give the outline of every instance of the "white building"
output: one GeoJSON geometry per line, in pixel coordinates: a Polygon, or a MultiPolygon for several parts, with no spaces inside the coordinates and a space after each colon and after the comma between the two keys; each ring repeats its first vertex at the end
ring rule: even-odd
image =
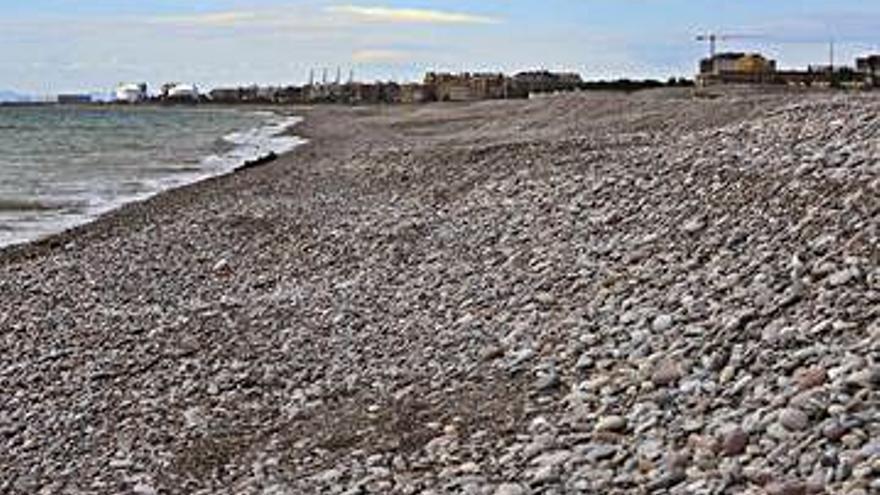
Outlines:
{"type": "Polygon", "coordinates": [[[146,83],[126,83],[118,86],[115,93],[115,99],[117,102],[128,103],[136,103],[144,101],[147,99],[147,87],[146,83]]]}
{"type": "Polygon", "coordinates": [[[190,84],[175,84],[167,89],[167,98],[171,100],[186,101],[199,101],[199,92],[197,86],[190,84]]]}

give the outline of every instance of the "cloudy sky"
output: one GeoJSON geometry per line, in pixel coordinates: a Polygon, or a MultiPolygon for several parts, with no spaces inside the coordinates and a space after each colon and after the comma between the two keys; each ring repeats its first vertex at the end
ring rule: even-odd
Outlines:
{"type": "Polygon", "coordinates": [[[693,74],[697,59],[708,50],[693,39],[696,34],[709,31],[750,36],[721,44],[723,49],[760,50],[778,58],[784,68],[827,62],[829,38],[837,39],[837,59],[847,61],[859,53],[880,50],[880,2],[865,0],[453,0],[28,0],[0,0],[0,88],[38,94],[74,91],[109,90],[120,81],[147,81],[154,87],[164,81],[188,81],[207,87],[230,84],[305,82],[313,69],[319,79],[325,67],[333,79],[339,66],[345,78],[352,69],[358,79],[415,80],[426,70],[516,70],[538,68],[577,70],[590,79],[613,77],[663,77],[693,74]]]}

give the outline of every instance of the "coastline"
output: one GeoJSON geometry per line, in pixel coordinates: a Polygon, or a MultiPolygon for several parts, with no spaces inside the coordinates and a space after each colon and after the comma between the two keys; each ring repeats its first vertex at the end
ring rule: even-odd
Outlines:
{"type": "MultiPolygon", "coordinates": [[[[151,200],[157,196],[180,189],[193,186],[204,181],[244,171],[243,166],[254,161],[258,162],[270,154],[276,158],[287,154],[306,143],[304,140],[290,149],[281,151],[273,149],[257,155],[242,157],[218,170],[210,171],[206,162],[209,158],[223,160],[222,156],[211,154],[202,157],[202,166],[204,170],[199,177],[168,187],[161,188],[151,192],[127,198],[121,198],[116,202],[83,216],[83,218],[69,222],[58,231],[29,240],[0,246],[0,264],[5,256],[15,252],[28,251],[32,245],[57,245],[62,242],[61,238],[67,238],[74,236],[86,226],[130,205],[151,200]]],[[[250,113],[264,113],[295,120],[271,135],[300,139],[295,130],[302,122],[302,117],[287,107],[256,106],[243,108],[203,105],[202,108],[207,111],[219,109],[250,113]]],[[[233,143],[227,154],[253,144],[248,142],[233,143]]],[[[264,123],[259,128],[243,130],[243,132],[253,132],[268,128],[270,124],[264,123]]],[[[229,136],[218,136],[218,139],[228,140],[229,136]]],[[[84,108],[91,108],[93,105],[76,105],[84,108]]],[[[95,108],[105,108],[96,105],[95,108]]],[[[66,105],[71,108],[75,105],[66,105]]]]}
{"type": "MultiPolygon", "coordinates": [[[[856,473],[871,473],[880,426],[871,420],[877,402],[878,286],[880,186],[875,130],[880,128],[880,99],[867,96],[739,95],[697,100],[687,93],[665,91],[634,95],[567,95],[547,100],[424,106],[302,109],[296,133],[308,142],[264,166],[209,179],[124,206],[88,224],[0,257],[0,384],[9,393],[0,410],[0,492],[193,493],[417,493],[428,488],[443,492],[509,493],[594,491],[602,493],[723,491],[730,488],[783,494],[774,486],[791,483],[803,494],[810,475],[793,468],[804,455],[817,458],[836,448],[856,473]]],[[[825,482],[830,494],[865,488],[871,480],[857,474],[825,482]]]]}

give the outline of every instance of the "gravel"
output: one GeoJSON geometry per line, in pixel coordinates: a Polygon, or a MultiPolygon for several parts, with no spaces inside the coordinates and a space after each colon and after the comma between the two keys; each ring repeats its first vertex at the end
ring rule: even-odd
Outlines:
{"type": "Polygon", "coordinates": [[[726,94],[714,99],[694,98],[685,90],[633,94],[575,94],[530,101],[396,107],[296,109],[307,118],[296,131],[310,142],[274,163],[203,182],[121,208],[87,225],[36,243],[0,251],[0,493],[280,494],[773,493],[876,493],[880,470],[880,100],[869,94],[798,93],[726,94]]]}

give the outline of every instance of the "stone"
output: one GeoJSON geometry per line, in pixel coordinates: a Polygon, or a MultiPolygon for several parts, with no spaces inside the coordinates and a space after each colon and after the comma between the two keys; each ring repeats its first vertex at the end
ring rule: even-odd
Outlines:
{"type": "Polygon", "coordinates": [[[558,480],[560,475],[558,466],[547,464],[537,466],[537,467],[529,472],[530,483],[535,484],[539,484],[552,483],[558,480]]]}
{"type": "Polygon", "coordinates": [[[586,456],[587,460],[591,463],[595,463],[601,461],[614,457],[618,451],[617,446],[606,444],[600,444],[593,446],[587,451],[586,456]]]}
{"type": "Polygon", "coordinates": [[[341,478],[344,474],[338,469],[329,469],[319,473],[315,475],[314,479],[321,483],[327,484],[332,483],[341,478]]]}
{"type": "Polygon", "coordinates": [[[662,386],[667,386],[676,383],[682,376],[681,368],[679,364],[671,360],[662,360],[654,369],[651,376],[651,380],[655,385],[662,386]]]}
{"type": "Polygon", "coordinates": [[[845,380],[846,385],[856,388],[871,388],[880,386],[880,366],[874,366],[869,368],[856,371],[847,376],[845,380]]]}
{"type": "Polygon", "coordinates": [[[839,271],[831,275],[828,279],[828,284],[833,287],[836,287],[848,284],[851,281],[859,276],[859,271],[855,268],[848,268],[839,271]]]}
{"type": "Polygon", "coordinates": [[[749,441],[749,436],[743,429],[738,426],[729,429],[722,434],[721,439],[721,450],[725,456],[735,456],[740,455],[745,452],[747,446],[749,441]]]}
{"type": "Polygon", "coordinates": [[[681,227],[682,231],[686,233],[693,234],[698,232],[704,229],[706,225],[705,222],[701,216],[697,216],[685,222],[681,227]]]}
{"type": "Polygon", "coordinates": [[[687,479],[687,475],[684,471],[677,470],[669,472],[666,472],[657,478],[651,481],[647,486],[647,490],[650,492],[656,492],[662,490],[667,490],[681,483],[687,479]]]}
{"type": "Polygon", "coordinates": [[[481,351],[481,360],[489,362],[503,357],[505,352],[503,347],[499,346],[490,346],[481,351]]]}
{"type": "Polygon", "coordinates": [[[196,406],[187,409],[183,412],[184,420],[184,424],[186,428],[198,428],[204,426],[206,422],[201,408],[196,406]]]}
{"type": "Polygon", "coordinates": [[[508,366],[512,371],[516,371],[520,369],[520,367],[535,356],[535,351],[530,348],[525,348],[515,352],[511,357],[508,366]]]}
{"type": "Polygon", "coordinates": [[[157,490],[151,485],[144,482],[136,483],[132,489],[133,494],[138,495],[157,495],[157,490]]]}
{"type": "Polygon", "coordinates": [[[725,384],[729,383],[734,379],[736,375],[736,368],[733,366],[726,366],[720,371],[718,380],[720,384],[725,384]]]}
{"type": "Polygon", "coordinates": [[[667,314],[660,314],[653,319],[652,326],[652,330],[659,333],[667,330],[672,327],[673,319],[671,315],[667,314]]]}
{"type": "Polygon", "coordinates": [[[544,391],[544,392],[553,390],[559,387],[561,383],[558,373],[552,368],[545,368],[540,371],[534,383],[535,388],[540,391],[544,391]]]}
{"type": "Polygon", "coordinates": [[[674,450],[667,453],[664,460],[667,470],[671,472],[683,471],[687,468],[691,461],[691,456],[689,450],[674,450]]]}
{"type": "Polygon", "coordinates": [[[772,482],[765,487],[765,491],[767,495],[807,495],[807,487],[806,483],[798,481],[784,481],[782,482],[772,482]]]}
{"type": "Polygon", "coordinates": [[[596,432],[619,432],[625,430],[627,426],[627,422],[624,417],[617,415],[611,415],[600,418],[595,427],[596,432]]]}
{"type": "Polygon", "coordinates": [[[541,465],[558,466],[563,464],[572,457],[572,453],[567,450],[557,450],[559,451],[546,452],[532,459],[531,463],[534,465],[541,465]]]}
{"type": "Polygon", "coordinates": [[[794,375],[794,379],[798,384],[801,389],[809,389],[823,385],[828,380],[827,371],[822,366],[814,366],[812,367],[799,368],[794,375]]]}
{"type": "Polygon", "coordinates": [[[525,488],[521,485],[513,483],[503,483],[498,485],[494,491],[492,495],[525,495],[527,492],[525,488]]]}
{"type": "Polygon", "coordinates": [[[839,421],[833,419],[825,422],[822,427],[822,433],[824,437],[831,441],[836,442],[838,441],[847,433],[848,429],[844,424],[839,421]]]}
{"type": "Polygon", "coordinates": [[[575,365],[575,370],[582,373],[593,367],[594,362],[591,356],[587,353],[583,353],[578,359],[575,365]]]}
{"type": "Polygon", "coordinates": [[[130,459],[126,458],[123,459],[117,458],[110,460],[108,464],[110,468],[117,469],[125,469],[133,466],[134,464],[130,459]]]}
{"type": "Polygon", "coordinates": [[[779,423],[789,431],[800,431],[806,429],[809,423],[809,416],[800,409],[788,407],[790,408],[784,408],[779,414],[779,423]]]}
{"type": "Polygon", "coordinates": [[[227,273],[231,271],[228,260],[226,259],[221,259],[213,265],[212,270],[216,273],[227,273]]]}

